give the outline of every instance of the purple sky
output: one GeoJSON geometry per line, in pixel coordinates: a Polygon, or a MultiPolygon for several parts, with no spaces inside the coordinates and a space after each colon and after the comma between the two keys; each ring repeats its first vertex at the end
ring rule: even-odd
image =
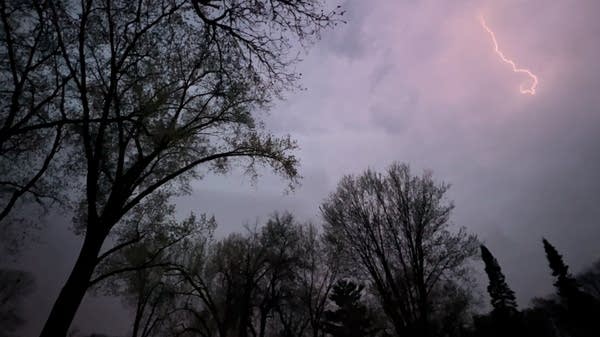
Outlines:
{"type": "MultiPolygon", "coordinates": [[[[260,221],[276,210],[291,210],[301,219],[321,223],[317,206],[334,189],[341,175],[361,172],[367,168],[383,169],[393,161],[409,162],[415,172],[431,168],[436,178],[453,184],[448,196],[457,204],[452,221],[478,234],[497,257],[521,305],[527,305],[532,296],[542,296],[553,290],[540,239],[546,236],[563,254],[575,273],[600,257],[600,108],[600,65],[598,61],[600,24],[596,17],[600,7],[598,0],[505,0],[501,1],[381,0],[348,0],[345,4],[347,24],[327,35],[311,49],[297,69],[305,75],[302,84],[308,90],[288,95],[288,99],[277,104],[265,122],[275,133],[290,134],[300,143],[302,185],[293,194],[283,194],[286,183],[266,172],[254,185],[237,171],[225,177],[209,177],[194,184],[194,193],[180,200],[178,209],[183,215],[192,211],[214,213],[220,225],[219,234],[242,230],[243,224],[260,221]],[[481,13],[494,31],[505,54],[540,77],[536,96],[519,94],[519,86],[529,78],[513,72],[494,55],[492,43],[477,19],[481,13]]],[[[36,335],[62,282],[72,265],[78,245],[69,235],[47,232],[39,251],[26,254],[23,262],[46,265],[45,277],[49,279],[27,303],[33,318],[26,334],[36,335]]],[[[124,322],[121,312],[88,298],[75,323],[99,332],[120,333],[126,325],[107,326],[106,321],[124,322]]]]}

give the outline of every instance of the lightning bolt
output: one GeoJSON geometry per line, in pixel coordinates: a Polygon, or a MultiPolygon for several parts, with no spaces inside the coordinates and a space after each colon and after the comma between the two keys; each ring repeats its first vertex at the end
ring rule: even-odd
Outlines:
{"type": "Polygon", "coordinates": [[[483,17],[484,16],[480,16],[480,21],[482,26],[487,32],[490,36],[492,40],[496,54],[498,55],[503,62],[509,64],[512,68],[513,72],[518,73],[523,73],[527,75],[531,80],[531,84],[528,88],[524,88],[522,83],[520,86],[520,93],[525,94],[535,95],[536,91],[536,88],[538,84],[538,80],[537,76],[532,73],[529,69],[523,68],[518,67],[515,62],[505,56],[502,51],[500,51],[498,42],[497,42],[495,34],[487,25],[483,17]]]}

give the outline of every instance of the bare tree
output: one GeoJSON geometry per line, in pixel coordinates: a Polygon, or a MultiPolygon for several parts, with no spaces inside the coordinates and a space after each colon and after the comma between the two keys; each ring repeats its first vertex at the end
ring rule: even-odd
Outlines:
{"type": "Polygon", "coordinates": [[[337,257],[329,252],[328,248],[321,235],[315,226],[310,224],[304,227],[302,238],[302,254],[303,258],[302,267],[299,269],[297,279],[296,296],[301,303],[300,307],[305,313],[310,327],[308,336],[315,337],[320,337],[325,335],[322,323],[323,319],[328,303],[328,298],[337,279],[339,274],[339,270],[337,257]]]}
{"type": "Polygon", "coordinates": [[[1,0],[0,5],[0,88],[0,168],[0,222],[6,227],[5,219],[21,199],[28,196],[39,202],[49,199],[55,199],[51,181],[44,178],[59,150],[64,131],[63,127],[67,121],[64,115],[64,105],[66,101],[66,85],[70,75],[60,70],[60,50],[55,41],[57,36],[53,31],[49,14],[45,9],[45,3],[38,1],[19,1],[1,0]]]}
{"type": "MultiPolygon", "coordinates": [[[[274,214],[261,228],[252,228],[243,234],[234,234],[213,243],[209,235],[202,235],[167,247],[158,259],[155,247],[164,247],[164,243],[159,245],[150,238],[118,251],[116,261],[127,260],[124,266],[140,266],[113,274],[107,287],[114,294],[123,296],[135,309],[132,336],[250,336],[257,337],[282,336],[324,336],[320,324],[333,278],[326,266],[320,265],[325,259],[318,256],[322,253],[314,227],[298,224],[290,213],[274,214]],[[148,265],[151,260],[154,266],[148,265]]],[[[122,262],[116,262],[117,272],[122,262]]]]}
{"type": "MultiPolygon", "coordinates": [[[[181,293],[188,297],[197,299],[194,305],[189,306],[190,315],[184,331],[196,326],[203,326],[208,332],[212,326],[215,334],[222,337],[234,336],[251,336],[260,337],[271,336],[285,323],[291,323],[283,309],[293,300],[298,269],[301,265],[302,256],[300,247],[301,229],[289,214],[279,215],[275,214],[261,229],[253,229],[244,235],[232,234],[223,240],[216,243],[205,252],[201,250],[190,256],[179,271],[183,280],[181,293]]],[[[305,326],[309,323],[303,321],[300,325],[305,326]]]]}
{"type": "Polygon", "coordinates": [[[74,187],[69,193],[80,199],[76,225],[84,236],[82,248],[71,273],[58,296],[42,332],[41,336],[64,336],[90,284],[102,248],[107,238],[128,213],[147,197],[158,192],[171,195],[186,190],[189,180],[210,172],[227,172],[232,161],[241,163],[248,173],[255,174],[256,165],[265,164],[294,184],[298,181],[297,160],[291,152],[297,147],[289,137],[276,137],[264,130],[257,112],[266,110],[275,97],[296,86],[297,74],[291,70],[300,47],[314,40],[322,30],[338,22],[338,13],[326,10],[321,0],[276,1],[122,0],[88,0],[10,1],[1,1],[2,37],[2,82],[8,89],[2,92],[2,155],[22,167],[32,167],[22,177],[3,171],[2,185],[4,217],[22,195],[35,194],[43,176],[61,148],[65,151],[59,164],[67,169],[69,181],[74,187]],[[33,135],[34,143],[20,142],[33,135]],[[37,165],[30,165],[32,156],[37,158],[37,165]]]}
{"type": "Polygon", "coordinates": [[[122,224],[113,249],[105,251],[100,257],[101,261],[90,283],[99,291],[122,297],[127,305],[134,310],[131,337],[168,336],[243,336],[262,337],[279,336],[302,337],[325,337],[322,324],[323,316],[327,308],[329,295],[337,276],[337,266],[333,254],[327,253],[327,248],[314,225],[298,223],[290,213],[275,214],[261,227],[248,227],[245,233],[234,233],[221,240],[214,241],[212,233],[216,225],[212,217],[191,217],[184,221],[175,222],[173,207],[162,194],[155,194],[135,208],[128,218],[129,223],[122,224]]]}
{"type": "Polygon", "coordinates": [[[345,253],[345,258],[357,265],[357,271],[368,277],[380,299],[383,309],[393,323],[398,335],[426,336],[433,333],[429,327],[438,304],[434,295],[438,287],[444,283],[465,276],[466,267],[465,262],[477,252],[477,241],[475,237],[466,233],[464,229],[454,230],[450,227],[450,215],[453,205],[445,200],[445,194],[449,186],[443,183],[436,183],[429,172],[419,176],[412,176],[408,165],[393,163],[384,175],[368,170],[358,177],[350,176],[343,177],[336,190],[320,207],[325,221],[325,231],[331,244],[345,253]]]}

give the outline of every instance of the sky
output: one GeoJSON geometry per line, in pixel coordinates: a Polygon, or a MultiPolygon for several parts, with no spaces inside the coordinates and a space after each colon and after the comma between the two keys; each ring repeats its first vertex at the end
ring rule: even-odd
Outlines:
{"type": "MultiPolygon", "coordinates": [[[[600,12],[600,2],[593,0],[505,0],[501,1],[441,0],[348,0],[342,3],[347,23],[328,33],[308,51],[298,69],[303,75],[302,85],[306,90],[288,94],[286,100],[277,102],[264,122],[276,134],[289,134],[298,141],[302,184],[293,193],[286,193],[286,182],[266,171],[256,182],[236,171],[224,176],[211,176],[193,183],[193,193],[176,201],[181,215],[194,211],[214,214],[219,224],[218,235],[243,230],[243,226],[264,220],[275,211],[291,211],[301,220],[321,224],[319,206],[344,174],[358,174],[368,168],[383,170],[394,161],[409,163],[416,174],[431,169],[435,178],[452,184],[448,195],[456,205],[451,221],[478,235],[497,258],[522,307],[528,305],[531,298],[552,293],[552,282],[540,240],[545,237],[556,246],[575,273],[600,258],[600,112],[600,64],[597,60],[600,49],[600,23],[594,15],[600,12]],[[494,54],[492,42],[477,20],[481,14],[495,33],[502,51],[520,66],[527,67],[540,79],[535,96],[520,94],[519,87],[529,79],[524,74],[516,74],[494,54]]],[[[54,299],[73,264],[80,243],[68,232],[45,228],[35,249],[24,253],[20,264],[43,266],[34,272],[43,280],[26,303],[31,321],[23,335],[37,335],[54,299]]],[[[87,297],[74,323],[84,330],[124,335],[128,324],[118,300],[87,297]]],[[[65,222],[59,215],[47,222],[65,222]]]]}

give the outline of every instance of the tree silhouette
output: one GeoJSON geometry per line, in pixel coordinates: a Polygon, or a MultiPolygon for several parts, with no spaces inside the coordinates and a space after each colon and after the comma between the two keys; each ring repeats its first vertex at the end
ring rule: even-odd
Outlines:
{"type": "Polygon", "coordinates": [[[175,219],[175,208],[159,195],[150,196],[151,203],[135,208],[127,226],[123,226],[113,250],[103,253],[99,258],[100,262],[90,283],[95,291],[122,298],[125,305],[134,311],[130,337],[143,337],[164,335],[173,328],[169,324],[178,319],[177,315],[186,310],[185,305],[175,300],[175,292],[179,290],[174,285],[171,274],[179,265],[179,257],[192,247],[200,250],[210,242],[216,223],[214,218],[203,215],[197,216],[193,214],[181,221],[175,219]]]}
{"type": "Polygon", "coordinates": [[[43,9],[45,5],[38,1],[11,1],[1,0],[0,5],[0,92],[0,171],[2,175],[0,182],[0,224],[6,227],[11,221],[3,221],[22,198],[40,202],[56,199],[56,183],[46,177],[46,173],[51,170],[52,163],[60,149],[65,133],[65,125],[71,122],[64,115],[66,99],[65,91],[70,76],[59,71],[60,50],[49,13],[43,9]]]}
{"type": "Polygon", "coordinates": [[[339,250],[338,257],[341,263],[353,268],[355,273],[366,276],[377,293],[383,309],[390,320],[399,336],[410,334],[429,336],[434,317],[442,306],[440,301],[453,299],[435,295],[441,293],[438,289],[449,282],[464,281],[468,268],[465,262],[476,254],[478,244],[475,236],[469,234],[463,229],[451,232],[449,220],[453,205],[444,198],[449,185],[435,182],[429,172],[419,176],[412,176],[408,165],[393,163],[384,175],[368,170],[358,177],[346,176],[342,178],[337,188],[322,205],[321,209],[325,222],[325,234],[331,246],[339,250]]]}
{"type": "Polygon", "coordinates": [[[498,262],[484,244],[480,246],[482,260],[485,262],[485,271],[488,277],[489,282],[487,288],[493,309],[489,315],[475,316],[475,326],[477,335],[486,336],[524,336],[524,328],[521,324],[520,315],[517,306],[515,295],[506,282],[505,277],[498,262]]]}
{"type": "Polygon", "coordinates": [[[568,267],[564,262],[562,257],[553,245],[551,245],[544,237],[543,244],[546,255],[552,274],[556,279],[554,283],[560,297],[567,301],[572,300],[580,294],[581,292],[579,285],[575,278],[568,272],[568,267]]]}
{"type": "Polygon", "coordinates": [[[329,310],[325,312],[323,324],[325,331],[334,337],[351,337],[374,336],[377,330],[374,326],[374,320],[367,307],[361,303],[361,299],[364,286],[345,280],[340,280],[334,284],[330,298],[336,305],[337,309],[333,311],[329,310]]]}
{"type": "Polygon", "coordinates": [[[558,308],[558,318],[559,322],[566,331],[573,336],[578,337],[589,337],[596,336],[600,328],[598,321],[598,317],[600,317],[600,306],[597,300],[592,296],[584,292],[575,278],[569,273],[568,268],[563,259],[554,246],[544,238],[543,243],[544,248],[550,268],[555,279],[554,285],[560,298],[561,307],[558,308]]]}
{"type": "Polygon", "coordinates": [[[505,277],[501,270],[501,268],[496,259],[485,245],[481,245],[481,256],[485,264],[485,271],[488,277],[489,283],[487,289],[490,296],[494,314],[505,316],[511,316],[517,312],[517,305],[515,295],[506,282],[505,277]]]}
{"type": "Polygon", "coordinates": [[[586,292],[600,301],[600,260],[598,260],[593,263],[593,265],[585,270],[577,276],[577,280],[582,287],[586,292]]]}
{"type": "MultiPolygon", "coordinates": [[[[320,320],[323,314],[327,294],[331,286],[329,274],[321,275],[317,273],[313,254],[319,254],[317,247],[318,236],[311,232],[314,228],[300,224],[288,213],[272,215],[263,227],[249,228],[246,233],[232,233],[225,238],[214,242],[200,241],[169,255],[174,259],[163,276],[161,288],[175,295],[165,311],[169,317],[153,315],[160,320],[149,334],[139,336],[162,336],[168,333],[185,336],[195,334],[220,337],[243,336],[265,337],[278,336],[300,337],[305,336],[324,336],[320,324],[314,324],[313,320],[320,320]]],[[[137,300],[142,294],[143,287],[136,286],[125,290],[132,291],[128,296],[137,300]]],[[[150,283],[146,277],[134,282],[150,283]]]]}
{"type": "MultiPolygon", "coordinates": [[[[323,337],[323,327],[322,323],[328,304],[328,299],[339,273],[338,259],[330,253],[316,226],[308,224],[302,232],[302,263],[297,276],[297,281],[298,285],[293,296],[298,298],[304,310],[303,311],[308,319],[310,333],[306,336],[317,337],[323,337]]],[[[298,316],[298,309],[291,313],[298,316]]]]}
{"type": "Polygon", "coordinates": [[[20,197],[36,193],[50,161],[64,170],[65,203],[74,202],[74,226],[83,237],[80,253],[52,308],[41,336],[65,336],[94,274],[100,252],[107,238],[126,223],[131,211],[156,192],[171,196],[188,191],[190,181],[210,173],[226,173],[236,164],[252,176],[260,165],[271,168],[294,186],[298,182],[296,143],[288,136],[276,136],[263,126],[260,113],[268,110],[270,103],[284,92],[296,88],[299,76],[291,67],[299,61],[297,46],[306,46],[319,37],[321,31],[339,22],[339,12],[325,10],[323,2],[314,0],[280,1],[115,0],[55,1],[0,1],[1,34],[0,39],[2,93],[0,111],[0,168],[17,168],[9,175],[12,180],[0,179],[0,219],[6,215],[20,197]],[[55,155],[60,148],[64,154],[55,155]]]}

